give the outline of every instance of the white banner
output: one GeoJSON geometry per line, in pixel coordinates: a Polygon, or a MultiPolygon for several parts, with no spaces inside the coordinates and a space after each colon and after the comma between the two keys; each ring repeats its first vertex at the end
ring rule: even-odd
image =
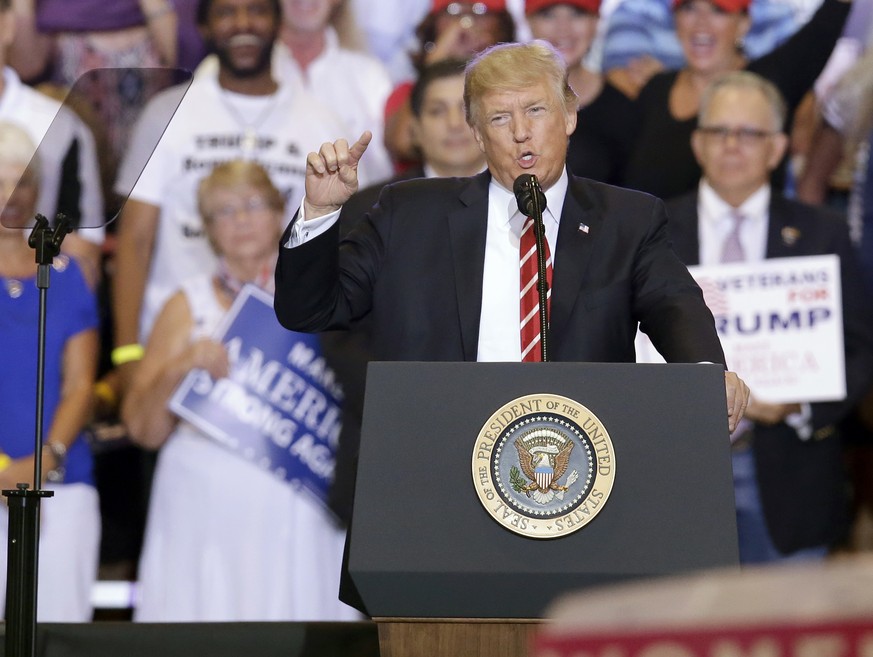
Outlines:
{"type": "MultiPolygon", "coordinates": [[[[707,304],[713,313],[729,368],[739,374],[746,382],[757,399],[772,403],[839,400],[845,397],[845,367],[839,258],[835,254],[766,260],[761,262],[689,267],[689,271],[701,287],[707,304]]],[[[637,333],[637,362],[664,362],[645,335],[637,333]]]]}

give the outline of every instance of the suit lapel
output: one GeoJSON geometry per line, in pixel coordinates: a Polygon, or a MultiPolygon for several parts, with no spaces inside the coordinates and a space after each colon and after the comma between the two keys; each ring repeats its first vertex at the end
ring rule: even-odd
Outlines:
{"type": "Polygon", "coordinates": [[[556,351],[560,347],[563,335],[585,279],[584,274],[590,262],[593,248],[602,224],[602,217],[594,212],[592,201],[585,191],[582,183],[571,176],[562,211],[558,234],[558,241],[552,287],[550,326],[552,344],[556,351]]]}
{"type": "Polygon", "coordinates": [[[487,171],[472,178],[461,191],[459,198],[462,208],[448,212],[446,219],[451,248],[464,359],[468,361],[475,361],[478,353],[478,337],[482,300],[482,288],[488,207],[488,188],[490,176],[487,171]]]}
{"type": "Polygon", "coordinates": [[[802,234],[801,230],[790,222],[790,213],[783,199],[774,192],[770,202],[766,254],[766,258],[782,258],[800,255],[798,248],[802,234]]]}

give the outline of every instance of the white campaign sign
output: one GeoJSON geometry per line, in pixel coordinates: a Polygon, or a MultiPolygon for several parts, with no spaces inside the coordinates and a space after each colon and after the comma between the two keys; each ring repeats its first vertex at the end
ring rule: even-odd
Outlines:
{"type": "MultiPolygon", "coordinates": [[[[766,260],[761,262],[689,267],[689,271],[702,288],[706,302],[713,314],[729,368],[743,378],[757,398],[770,403],[841,400],[845,397],[845,368],[839,259],[835,254],[766,260]]],[[[637,333],[637,362],[664,362],[645,335],[637,333]]]]}

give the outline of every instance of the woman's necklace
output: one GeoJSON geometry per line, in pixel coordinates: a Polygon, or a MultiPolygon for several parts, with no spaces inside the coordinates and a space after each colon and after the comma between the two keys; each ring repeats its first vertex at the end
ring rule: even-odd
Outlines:
{"type": "Polygon", "coordinates": [[[255,285],[272,295],[274,292],[274,282],[275,262],[266,264],[261,268],[254,280],[248,281],[242,281],[230,272],[225,260],[222,257],[219,261],[216,274],[216,278],[220,286],[229,296],[232,299],[236,297],[247,282],[255,285]]]}
{"type": "Polygon", "coordinates": [[[249,155],[254,153],[258,145],[258,130],[266,120],[277,105],[279,94],[278,90],[268,97],[262,96],[246,96],[223,90],[218,93],[222,103],[241,129],[240,147],[244,155],[249,155]],[[247,121],[241,108],[237,106],[237,99],[241,99],[244,104],[253,106],[266,99],[266,102],[253,121],[247,121]]]}
{"type": "MultiPolygon", "coordinates": [[[[32,280],[32,277],[25,280],[17,277],[7,276],[0,275],[3,281],[3,286],[8,296],[13,299],[20,298],[24,291],[24,285],[27,280],[32,280]]],[[[63,272],[67,267],[69,263],[69,257],[63,253],[54,258],[52,265],[53,269],[59,272],[63,272]]]]}

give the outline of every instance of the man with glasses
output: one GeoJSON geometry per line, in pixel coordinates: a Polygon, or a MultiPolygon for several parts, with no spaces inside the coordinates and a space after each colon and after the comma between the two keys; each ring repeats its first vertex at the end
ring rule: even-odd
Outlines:
{"type": "Polygon", "coordinates": [[[843,402],[772,404],[751,397],[744,421],[734,433],[733,459],[741,562],[750,563],[803,558],[822,558],[846,528],[845,482],[841,468],[841,445],[834,426],[868,387],[873,365],[873,333],[867,320],[871,311],[861,281],[845,222],[821,209],[788,200],[771,189],[770,176],[783,157],[789,141],[783,130],[786,107],[775,85],[750,72],[734,72],[716,80],[704,94],[691,146],[704,174],[696,191],[668,202],[669,226],[675,252],[688,265],[710,265],[726,262],[755,262],[772,258],[832,254],[840,256],[846,359],[847,397],[843,402]]]}

